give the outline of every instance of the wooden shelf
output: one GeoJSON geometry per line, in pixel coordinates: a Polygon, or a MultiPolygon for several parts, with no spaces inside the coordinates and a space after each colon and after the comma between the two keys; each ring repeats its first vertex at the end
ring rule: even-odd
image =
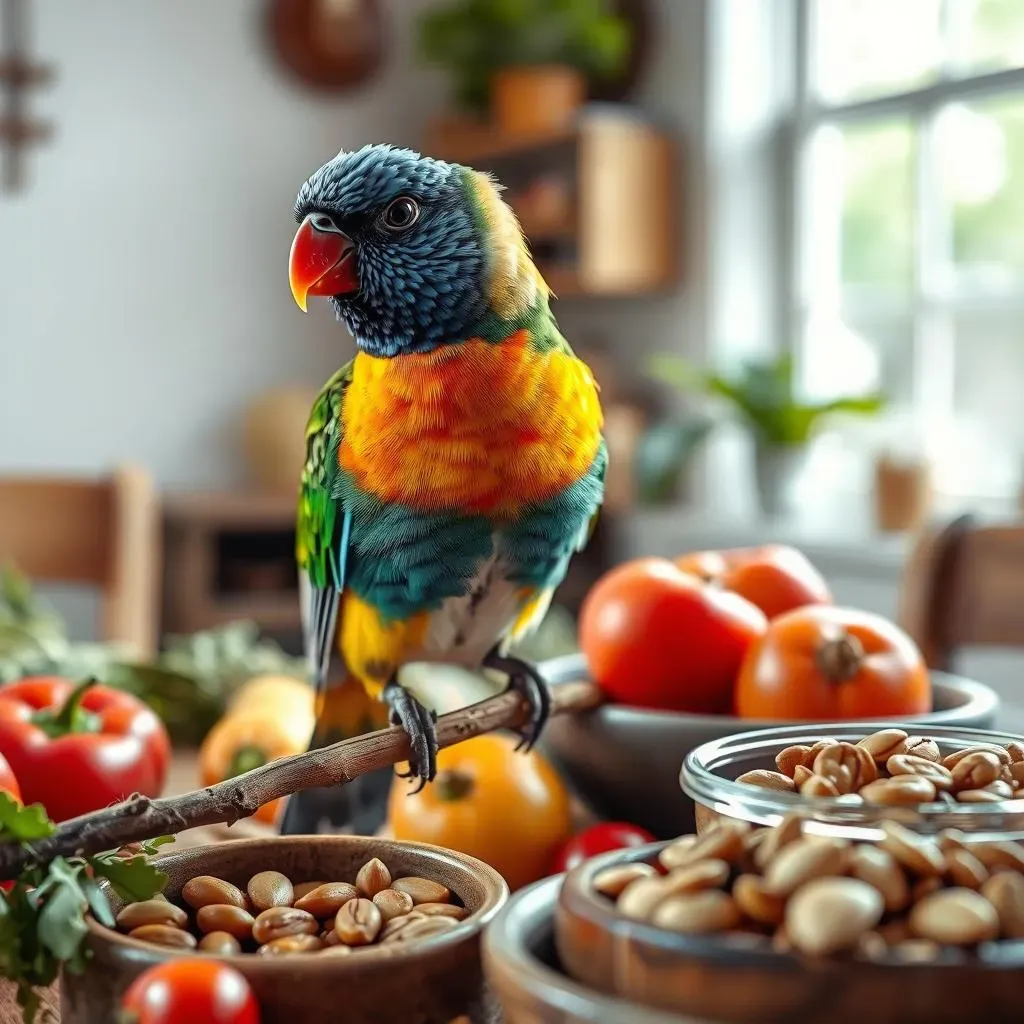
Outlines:
{"type": "Polygon", "coordinates": [[[491,126],[483,125],[446,123],[436,125],[431,134],[428,147],[429,155],[442,160],[474,166],[484,166],[493,162],[533,155],[544,151],[574,144],[578,138],[578,131],[574,129],[536,136],[524,137],[504,135],[491,126]]]}

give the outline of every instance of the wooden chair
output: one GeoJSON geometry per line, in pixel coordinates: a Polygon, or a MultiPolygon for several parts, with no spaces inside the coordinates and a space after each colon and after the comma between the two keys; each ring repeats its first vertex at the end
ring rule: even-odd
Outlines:
{"type": "Polygon", "coordinates": [[[161,557],[159,498],[149,474],[137,467],[122,466],[106,479],[24,477],[0,478],[0,564],[11,562],[33,581],[92,585],[101,591],[103,598],[100,632],[102,639],[130,644],[143,657],[154,654],[158,644],[161,557]]]}
{"type": "Polygon", "coordinates": [[[982,525],[975,517],[967,515],[921,533],[913,548],[902,581],[899,611],[900,623],[918,643],[930,668],[951,671],[956,649],[969,646],[1003,646],[1024,647],[1024,521],[982,525]]]}

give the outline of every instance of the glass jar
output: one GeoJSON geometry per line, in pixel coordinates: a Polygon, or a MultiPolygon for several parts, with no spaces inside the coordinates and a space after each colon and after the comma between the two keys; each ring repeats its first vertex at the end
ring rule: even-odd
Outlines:
{"type": "MultiPolygon", "coordinates": [[[[842,797],[810,798],[735,781],[740,776],[755,769],[776,770],[775,757],[784,748],[799,744],[811,746],[825,738],[855,743],[885,727],[876,722],[810,723],[738,733],[702,744],[686,755],[679,778],[683,791],[695,801],[698,833],[704,830],[721,815],[759,825],[771,825],[796,808],[803,808],[810,817],[805,831],[844,835],[854,839],[878,839],[881,821],[895,821],[919,833],[933,833],[955,828],[979,841],[1010,840],[1024,842],[1024,798],[1019,797],[998,802],[950,804],[942,801],[908,807],[869,805],[842,797]]],[[[1024,743],[1023,737],[986,730],[950,727],[905,730],[934,740],[943,756],[980,744],[1024,743]]]]}

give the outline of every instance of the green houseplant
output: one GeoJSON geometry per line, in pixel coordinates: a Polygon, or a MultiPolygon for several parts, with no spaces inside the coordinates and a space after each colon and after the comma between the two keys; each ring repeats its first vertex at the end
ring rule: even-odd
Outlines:
{"type": "Polygon", "coordinates": [[[822,402],[804,401],[798,394],[793,356],[788,352],[774,357],[751,359],[744,362],[735,374],[727,375],[695,367],[682,357],[661,353],[648,361],[649,372],[657,379],[690,393],[697,392],[723,400],[751,432],[755,445],[755,474],[762,510],[772,516],[788,511],[793,483],[804,465],[809,444],[822,424],[833,416],[841,414],[872,415],[884,409],[884,397],[877,393],[845,396],[822,402]]]}
{"type": "Polygon", "coordinates": [[[490,105],[498,126],[514,134],[563,126],[585,96],[587,78],[612,78],[623,71],[631,43],[627,21],[611,12],[605,0],[450,0],[420,16],[418,25],[420,54],[426,62],[444,68],[452,78],[456,103],[469,113],[483,114],[490,105]]]}

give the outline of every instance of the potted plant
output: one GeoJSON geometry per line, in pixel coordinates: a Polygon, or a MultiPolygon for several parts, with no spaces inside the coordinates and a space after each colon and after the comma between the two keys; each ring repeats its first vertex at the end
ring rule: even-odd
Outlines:
{"type": "Polygon", "coordinates": [[[797,393],[792,354],[785,353],[775,357],[747,360],[733,377],[697,369],[681,357],[665,354],[658,355],[649,362],[650,371],[656,378],[690,392],[696,391],[725,400],[753,434],[755,449],[755,479],[762,510],[768,517],[792,512],[793,487],[804,467],[810,443],[823,421],[836,414],[871,415],[884,408],[884,398],[878,393],[845,396],[825,402],[804,402],[797,393]]]}
{"type": "Polygon", "coordinates": [[[566,128],[586,96],[588,80],[610,78],[622,72],[629,54],[630,34],[626,20],[610,12],[605,0],[453,0],[420,16],[419,24],[420,53],[427,62],[447,69],[452,78],[457,104],[468,112],[482,114],[489,109],[497,128],[511,135],[537,135],[566,128]]]}

